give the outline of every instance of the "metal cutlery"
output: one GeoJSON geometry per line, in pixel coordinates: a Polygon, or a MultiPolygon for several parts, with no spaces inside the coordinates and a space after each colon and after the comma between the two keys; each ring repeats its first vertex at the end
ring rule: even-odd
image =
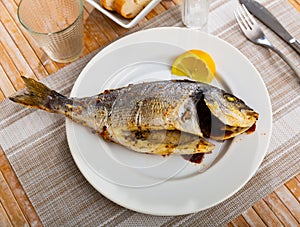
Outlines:
{"type": "Polygon", "coordinates": [[[239,0],[240,3],[244,5],[248,10],[248,11],[262,22],[278,35],[281,38],[286,42],[299,54],[300,54],[300,44],[296,39],[296,38],[291,35],[283,26],[271,12],[257,1],[253,0],[239,0]]]}
{"type": "Polygon", "coordinates": [[[277,53],[293,70],[300,80],[300,71],[283,53],[273,45],[271,43],[267,38],[262,30],[255,20],[254,18],[249,12],[243,4],[242,6],[237,9],[234,13],[239,26],[244,34],[248,39],[254,43],[270,49],[277,53]]]}

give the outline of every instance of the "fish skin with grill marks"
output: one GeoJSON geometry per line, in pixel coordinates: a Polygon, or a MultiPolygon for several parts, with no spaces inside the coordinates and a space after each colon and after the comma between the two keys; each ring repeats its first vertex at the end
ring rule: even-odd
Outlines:
{"type": "Polygon", "coordinates": [[[133,84],[120,88],[107,90],[91,97],[75,98],[68,98],[47,87],[41,83],[29,78],[22,77],[26,85],[26,89],[20,93],[9,98],[15,102],[29,107],[38,108],[50,112],[64,115],[77,123],[90,128],[106,140],[116,143],[138,152],[159,154],[163,155],[172,154],[191,154],[211,152],[214,148],[214,144],[206,140],[207,137],[216,140],[226,140],[241,134],[245,132],[255,125],[259,115],[239,98],[211,85],[187,80],[172,80],[148,82],[133,84]]]}

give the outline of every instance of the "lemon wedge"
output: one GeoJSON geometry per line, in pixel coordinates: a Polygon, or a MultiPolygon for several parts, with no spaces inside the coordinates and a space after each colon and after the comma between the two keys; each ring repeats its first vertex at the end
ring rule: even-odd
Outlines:
{"type": "Polygon", "coordinates": [[[213,79],[215,75],[216,71],[216,65],[212,57],[207,53],[201,50],[198,50],[194,49],[196,50],[191,50],[187,51],[180,55],[176,58],[172,65],[171,73],[175,75],[182,76],[186,76],[197,81],[206,83],[210,83],[213,79]]]}

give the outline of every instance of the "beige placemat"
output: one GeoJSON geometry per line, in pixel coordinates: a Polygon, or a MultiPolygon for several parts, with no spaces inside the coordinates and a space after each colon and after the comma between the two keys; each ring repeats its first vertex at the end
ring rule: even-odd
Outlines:
{"type": "MultiPolygon", "coordinates": [[[[74,163],[68,147],[65,131],[65,118],[54,114],[49,114],[39,110],[26,109],[7,100],[3,101],[0,105],[0,143],[29,198],[45,226],[95,226],[108,224],[113,225],[155,226],[184,225],[218,226],[225,224],[288,180],[300,172],[300,116],[300,87],[290,68],[274,54],[247,41],[241,34],[234,19],[233,12],[237,5],[237,1],[220,1],[212,1],[208,32],[214,34],[232,44],[243,52],[257,68],[267,86],[271,99],[273,111],[273,130],[271,142],[267,155],[256,174],[242,189],[229,199],[209,209],[194,214],[172,217],[161,217],[142,214],[134,212],[119,206],[105,198],[92,187],[81,174],[74,163]]],[[[61,93],[68,95],[77,77],[82,69],[96,52],[77,61],[43,80],[44,83],[61,93]]],[[[300,14],[286,2],[279,0],[274,1],[269,0],[263,2],[295,37],[300,38],[300,14]]],[[[180,7],[175,7],[164,14],[145,24],[143,28],[136,28],[136,30],[146,28],[162,26],[181,26],[180,17],[180,7]]],[[[263,26],[270,39],[276,45],[299,67],[300,63],[298,55],[267,28],[263,26]]]]}

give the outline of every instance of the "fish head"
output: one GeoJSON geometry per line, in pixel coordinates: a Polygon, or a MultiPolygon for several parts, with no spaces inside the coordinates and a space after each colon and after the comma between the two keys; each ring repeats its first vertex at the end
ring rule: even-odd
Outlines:
{"type": "Polygon", "coordinates": [[[206,106],[211,114],[211,127],[213,127],[213,124],[217,125],[219,131],[215,137],[215,138],[220,140],[227,139],[231,138],[246,131],[255,125],[258,118],[259,114],[251,108],[245,104],[245,102],[233,95],[222,90],[218,89],[211,89],[203,93],[203,100],[206,106]]]}

